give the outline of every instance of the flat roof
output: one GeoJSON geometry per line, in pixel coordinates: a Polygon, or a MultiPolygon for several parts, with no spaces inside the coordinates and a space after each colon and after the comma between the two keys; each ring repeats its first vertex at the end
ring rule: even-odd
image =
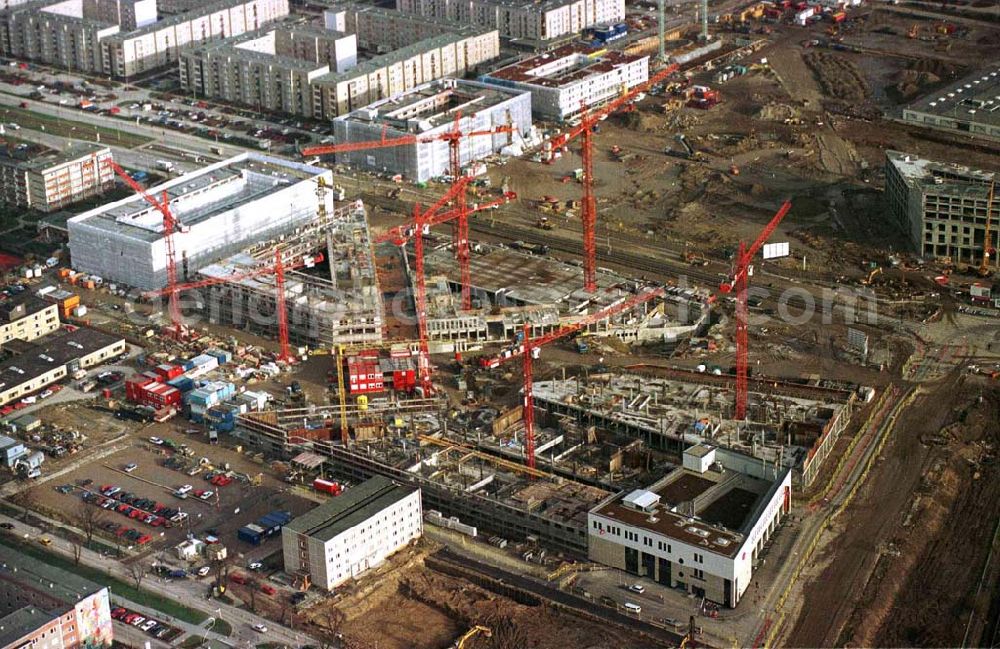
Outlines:
{"type": "Polygon", "coordinates": [[[21,341],[15,355],[0,363],[0,390],[5,392],[29,381],[58,367],[63,366],[82,357],[124,341],[121,336],[114,336],[92,329],[80,327],[74,331],[63,330],[33,341],[29,343],[21,341]]]}
{"type": "Polygon", "coordinates": [[[71,142],[65,149],[57,150],[42,146],[29,146],[25,148],[9,148],[0,149],[0,163],[29,171],[37,171],[74,161],[86,156],[111,151],[108,147],[92,143],[80,142],[71,142]]]}
{"type": "Polygon", "coordinates": [[[377,71],[388,66],[425,53],[429,50],[447,45],[466,38],[468,34],[439,34],[387,53],[361,62],[355,67],[343,72],[331,72],[316,78],[315,82],[329,85],[335,84],[377,71]]]}
{"type": "Polygon", "coordinates": [[[448,78],[428,82],[398,95],[380,100],[337,118],[338,121],[366,124],[385,124],[394,132],[420,134],[441,126],[453,124],[457,113],[464,118],[474,117],[478,112],[491,108],[528,91],[508,88],[472,81],[448,78]]]}
{"type": "Polygon", "coordinates": [[[59,617],[33,605],[28,605],[7,614],[0,619],[0,646],[9,646],[59,617]]]}
{"type": "Polygon", "coordinates": [[[416,487],[399,484],[386,477],[379,475],[345,491],[339,496],[292,520],[285,528],[321,541],[325,542],[358,525],[390,506],[417,491],[416,487]]]}
{"type": "Polygon", "coordinates": [[[933,161],[899,151],[886,150],[886,158],[900,174],[907,185],[912,188],[921,188],[934,189],[942,193],[960,194],[972,197],[986,199],[989,193],[989,184],[1000,176],[997,172],[973,169],[965,165],[933,161]]]}
{"type": "Polygon", "coordinates": [[[1000,126],[1000,65],[994,63],[989,68],[969,75],[959,81],[909,104],[905,110],[994,126],[1000,126]]]}
{"type": "Polygon", "coordinates": [[[771,491],[771,482],[746,475],[710,470],[700,474],[679,466],[651,487],[647,491],[659,497],[659,504],[650,511],[642,511],[626,504],[632,494],[620,494],[594,509],[592,513],[696,546],[700,546],[711,552],[732,558],[736,556],[744,539],[745,530],[750,528],[759,506],[771,491]]]}
{"type": "Polygon", "coordinates": [[[46,309],[51,306],[55,306],[55,303],[49,302],[39,297],[31,291],[26,290],[21,293],[13,296],[4,301],[0,302],[0,325],[7,324],[23,319],[46,309]],[[19,315],[16,313],[21,306],[24,310],[24,315],[19,315]]]}
{"type": "MultiPolygon", "coordinates": [[[[160,197],[165,191],[176,219],[184,226],[191,226],[270,194],[275,191],[326,174],[326,169],[250,152],[247,152],[166,181],[146,190],[151,195],[160,197]],[[201,194],[203,199],[178,202],[196,194],[201,194]]],[[[81,224],[152,243],[162,238],[162,215],[140,196],[132,195],[126,198],[96,208],[71,218],[68,223],[81,224]]]]}
{"type": "Polygon", "coordinates": [[[97,592],[101,591],[104,587],[74,573],[57,568],[37,559],[21,553],[0,543],[0,580],[19,584],[26,588],[44,591],[47,595],[72,606],[81,600],[97,592]]]}
{"type": "Polygon", "coordinates": [[[648,55],[628,55],[623,52],[576,43],[571,43],[551,51],[528,58],[484,75],[484,80],[494,79],[553,88],[565,87],[585,80],[592,76],[606,73],[616,68],[648,57],[648,55]],[[551,72],[542,74],[538,69],[560,62],[551,72]]]}

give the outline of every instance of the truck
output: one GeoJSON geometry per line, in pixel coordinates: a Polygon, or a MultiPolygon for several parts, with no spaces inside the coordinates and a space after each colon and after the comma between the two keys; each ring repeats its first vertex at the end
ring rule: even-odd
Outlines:
{"type": "Polygon", "coordinates": [[[316,478],[313,482],[313,489],[320,492],[329,494],[333,496],[338,496],[342,492],[342,488],[337,481],[330,481],[320,478],[316,478]]]}
{"type": "Polygon", "coordinates": [[[175,166],[173,162],[168,161],[164,160],[156,160],[156,168],[165,171],[170,172],[174,171],[175,166]]]}

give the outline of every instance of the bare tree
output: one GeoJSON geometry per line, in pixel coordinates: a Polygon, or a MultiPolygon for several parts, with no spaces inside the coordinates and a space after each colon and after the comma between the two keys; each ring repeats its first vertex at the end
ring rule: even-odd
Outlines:
{"type": "Polygon", "coordinates": [[[319,649],[336,649],[344,646],[342,630],[346,619],[345,614],[337,608],[331,606],[326,608],[321,615],[316,616],[312,621],[317,630],[312,636],[319,641],[319,649]]]}
{"type": "Polygon", "coordinates": [[[84,547],[84,539],[78,535],[74,534],[70,537],[70,542],[74,564],[75,565],[79,565],[82,555],[84,547]]]}
{"type": "Polygon", "coordinates": [[[87,506],[79,510],[75,518],[75,522],[84,535],[86,540],[86,545],[90,547],[94,536],[97,530],[103,525],[106,520],[101,509],[97,507],[87,506]]]}
{"type": "Polygon", "coordinates": [[[33,508],[35,500],[30,489],[25,489],[14,494],[9,497],[9,501],[16,506],[22,508],[21,518],[23,522],[27,521],[30,512],[33,508]]]}
{"type": "Polygon", "coordinates": [[[260,582],[256,577],[249,575],[246,579],[246,585],[249,595],[249,601],[247,602],[251,612],[255,613],[257,612],[256,605],[257,594],[260,588],[260,582]]]}
{"type": "Polygon", "coordinates": [[[528,638],[522,628],[510,617],[497,615],[491,618],[486,626],[491,629],[492,635],[489,645],[491,649],[521,649],[528,646],[528,638]]]}
{"type": "Polygon", "coordinates": [[[146,566],[141,561],[137,560],[128,564],[127,570],[129,575],[134,582],[136,590],[140,589],[142,581],[148,573],[146,566]]]}

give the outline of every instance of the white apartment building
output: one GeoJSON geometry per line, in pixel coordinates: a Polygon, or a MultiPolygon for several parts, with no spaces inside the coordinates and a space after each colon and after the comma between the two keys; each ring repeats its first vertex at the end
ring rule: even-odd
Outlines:
{"type": "Polygon", "coordinates": [[[683,465],[648,488],[616,495],[601,503],[588,513],[588,555],[590,559],[692,594],[729,607],[735,607],[751,581],[758,559],[789,508],[791,495],[791,468],[779,469],[733,451],[697,445],[684,451],[683,465]]]}
{"type": "Polygon", "coordinates": [[[112,153],[108,147],[85,143],[74,143],[60,151],[48,150],[40,153],[37,147],[29,146],[19,149],[0,151],[0,198],[6,203],[45,212],[55,211],[75,202],[104,192],[114,186],[115,172],[106,162],[112,160],[112,153]]]}
{"type": "Polygon", "coordinates": [[[649,77],[649,57],[645,55],[630,55],[614,50],[605,51],[580,44],[572,44],[515,63],[480,77],[482,82],[532,92],[532,112],[538,117],[555,120],[565,120],[579,113],[581,108],[600,105],[620,95],[624,87],[628,89],[646,82],[649,77]]]}
{"type": "Polygon", "coordinates": [[[123,0],[117,9],[110,4],[100,8],[91,0],[31,0],[0,13],[0,54],[21,59],[32,60],[70,70],[96,73],[125,78],[177,62],[181,51],[213,40],[236,36],[259,28],[289,14],[288,0],[221,0],[161,20],[150,22],[151,14],[156,9],[146,1],[129,3],[123,0]]]}
{"type": "Polygon", "coordinates": [[[59,308],[57,304],[47,302],[26,291],[20,295],[0,303],[0,346],[13,340],[31,341],[56,331],[60,327],[59,308]]]}
{"type": "Polygon", "coordinates": [[[285,572],[291,575],[307,576],[313,585],[329,590],[381,564],[387,557],[422,535],[422,508],[419,488],[398,484],[383,476],[376,476],[334,498],[292,521],[281,529],[285,572]]]}
{"type": "Polygon", "coordinates": [[[519,0],[396,0],[396,9],[400,12],[482,26],[497,29],[502,37],[544,41],[578,33],[591,26],[616,23],[625,19],[625,0],[545,0],[538,2],[519,0]]]}

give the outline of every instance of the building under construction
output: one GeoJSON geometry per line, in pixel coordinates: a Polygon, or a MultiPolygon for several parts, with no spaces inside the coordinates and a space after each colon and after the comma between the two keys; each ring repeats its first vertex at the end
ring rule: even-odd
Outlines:
{"type": "MultiPolygon", "coordinates": [[[[302,229],[294,236],[283,238],[279,245],[285,263],[293,263],[299,258],[322,255],[323,261],[313,266],[285,272],[284,289],[289,336],[293,343],[329,349],[333,344],[374,344],[382,341],[384,332],[382,295],[378,285],[364,206],[359,200],[337,208],[329,218],[302,229]]],[[[267,243],[203,268],[199,274],[202,278],[222,278],[243,275],[239,280],[208,286],[198,300],[199,309],[214,323],[247,330],[274,337],[278,335],[278,323],[274,316],[277,297],[277,277],[273,272],[244,276],[255,268],[274,265],[274,247],[267,243]]]]}
{"type": "MultiPolygon", "coordinates": [[[[529,322],[532,336],[542,335],[562,325],[571,324],[582,316],[619,304],[650,285],[646,282],[626,278],[603,268],[596,273],[597,289],[593,292],[583,291],[580,267],[540,255],[503,247],[482,244],[475,246],[469,262],[473,311],[465,312],[460,309],[461,273],[451,245],[438,246],[426,254],[428,309],[428,337],[432,342],[508,342],[529,322]]],[[[586,333],[597,336],[613,337],[629,344],[671,342],[691,335],[707,323],[709,310],[704,298],[694,290],[669,289],[664,299],[588,327],[586,333]]]]}
{"type": "Polygon", "coordinates": [[[705,443],[739,452],[769,465],[791,469],[794,482],[804,488],[812,482],[840,435],[847,427],[856,404],[872,394],[870,389],[839,385],[835,386],[809,385],[772,380],[757,382],[751,380],[747,420],[733,420],[733,377],[657,367],[645,372],[535,382],[533,388],[536,410],[541,420],[559,432],[565,427],[590,426],[640,441],[644,447],[678,457],[691,444],[705,443]]]}
{"type": "MultiPolygon", "coordinates": [[[[178,279],[183,282],[195,279],[198,269],[254,244],[294,230],[313,221],[319,212],[318,183],[322,180],[332,186],[332,171],[253,153],[244,153],[149,188],[148,193],[159,201],[164,194],[179,228],[172,236],[178,279]]],[[[69,245],[73,268],[122,285],[148,290],[160,289],[167,284],[167,249],[162,214],[141,196],[133,195],[72,217],[68,222],[69,245]]],[[[327,191],[323,199],[325,209],[332,209],[333,198],[327,191]]]]}

